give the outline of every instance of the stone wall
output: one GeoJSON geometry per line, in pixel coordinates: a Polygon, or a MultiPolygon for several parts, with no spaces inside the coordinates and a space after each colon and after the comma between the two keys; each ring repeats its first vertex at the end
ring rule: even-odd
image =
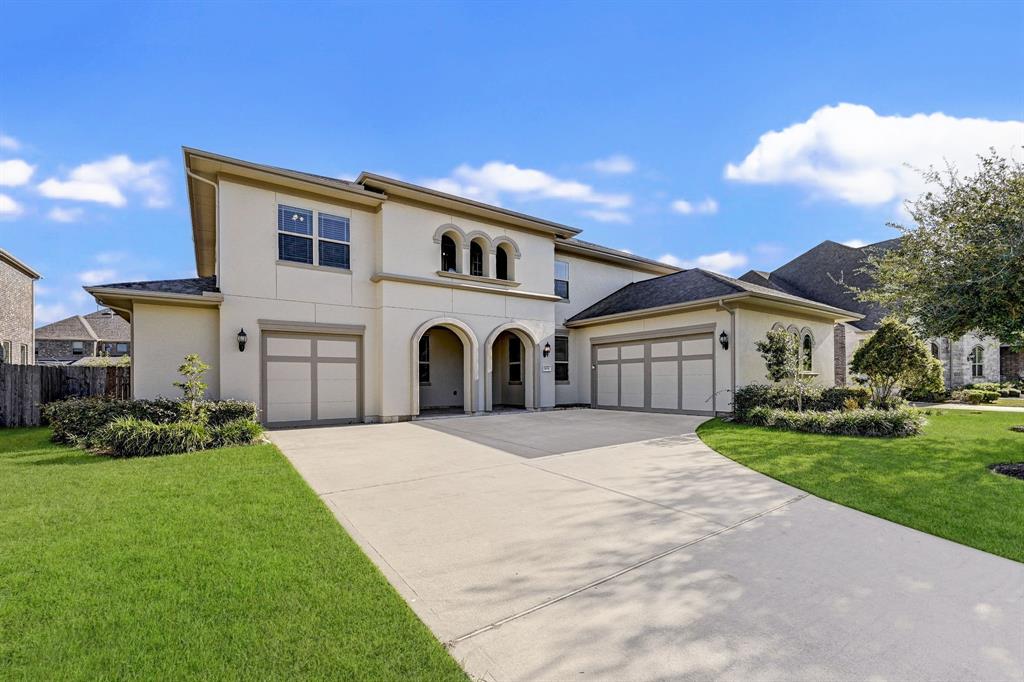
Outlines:
{"type": "Polygon", "coordinates": [[[846,332],[845,325],[837,323],[834,327],[834,361],[835,383],[838,386],[846,385],[847,380],[847,365],[846,332]]]}
{"type": "Polygon", "coordinates": [[[81,354],[75,354],[73,350],[74,340],[50,339],[38,339],[36,343],[36,358],[38,362],[52,361],[71,362],[86,357],[96,356],[96,342],[89,340],[81,340],[83,348],[81,354]]]}
{"type": "Polygon", "coordinates": [[[27,364],[33,364],[33,325],[34,280],[9,264],[0,260],[0,328],[0,343],[9,342],[11,357],[4,360],[13,364],[21,364],[21,346],[27,348],[27,364]]]}
{"type": "Polygon", "coordinates": [[[1024,379],[1024,351],[1013,352],[1009,347],[1004,347],[1000,349],[1000,362],[1002,378],[1006,381],[1015,381],[1024,379]]]}

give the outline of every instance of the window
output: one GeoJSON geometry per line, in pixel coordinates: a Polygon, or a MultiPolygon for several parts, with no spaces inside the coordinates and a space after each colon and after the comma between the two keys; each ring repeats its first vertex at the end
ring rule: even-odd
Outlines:
{"type": "Polygon", "coordinates": [[[22,344],[20,348],[21,356],[21,365],[28,365],[28,347],[26,344],[22,344]]]}
{"type": "Polygon", "coordinates": [[[483,264],[483,249],[479,243],[473,240],[470,245],[470,274],[474,276],[483,276],[484,269],[483,264]]]}
{"type": "Polygon", "coordinates": [[[984,358],[984,352],[982,346],[976,346],[967,357],[971,365],[971,374],[972,378],[980,378],[984,377],[984,366],[983,362],[984,358]]]}
{"type": "Polygon", "coordinates": [[[442,236],[441,241],[441,272],[457,272],[457,253],[455,241],[447,234],[442,236]]]}
{"type": "Polygon", "coordinates": [[[499,245],[496,250],[495,275],[497,279],[505,280],[509,280],[508,257],[508,253],[503,245],[499,245]]]}
{"type": "Polygon", "coordinates": [[[509,383],[522,383],[522,346],[518,337],[510,336],[508,340],[508,357],[509,361],[508,368],[509,383]]]}
{"type": "Polygon", "coordinates": [[[0,364],[10,361],[10,341],[4,341],[0,343],[0,364]]]}
{"type": "Polygon", "coordinates": [[[938,359],[940,357],[939,348],[938,344],[933,342],[931,345],[931,353],[933,357],[938,359]]]}
{"type": "Polygon", "coordinates": [[[564,299],[569,300],[569,266],[567,261],[554,260],[554,293],[564,299]]]}
{"type": "Polygon", "coordinates": [[[419,383],[422,385],[429,385],[430,381],[430,355],[429,334],[424,334],[419,341],[419,383]]]}
{"type": "Polygon", "coordinates": [[[278,235],[279,259],[285,261],[313,264],[312,211],[279,205],[278,210],[278,235]]]}
{"type": "Polygon", "coordinates": [[[555,378],[556,382],[569,382],[569,339],[565,336],[555,336],[555,378]]]}
{"type": "Polygon", "coordinates": [[[116,353],[128,353],[128,343],[116,343],[116,353]]]}
{"type": "Polygon", "coordinates": [[[802,347],[802,370],[808,372],[812,371],[813,365],[813,339],[809,333],[805,333],[803,336],[802,347]]]}
{"type": "Polygon", "coordinates": [[[348,218],[318,213],[318,265],[345,269],[350,269],[350,226],[348,218]]]}
{"type": "Polygon", "coordinates": [[[84,342],[80,341],[73,341],[72,344],[72,355],[84,355],[84,342]]]}

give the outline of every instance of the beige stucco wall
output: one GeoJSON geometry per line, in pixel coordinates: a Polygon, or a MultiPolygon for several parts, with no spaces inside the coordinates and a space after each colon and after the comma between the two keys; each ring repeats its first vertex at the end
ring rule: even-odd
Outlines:
{"type": "Polygon", "coordinates": [[[833,386],[835,379],[833,321],[801,316],[788,311],[756,310],[738,307],[736,339],[732,345],[736,345],[737,375],[737,387],[755,383],[768,383],[764,361],[756,349],[755,344],[764,339],[767,332],[778,322],[787,328],[794,326],[801,332],[809,330],[814,341],[814,349],[812,357],[812,372],[816,372],[815,382],[823,386],[833,386]]]}
{"type": "Polygon", "coordinates": [[[420,409],[462,407],[464,403],[463,389],[464,381],[463,372],[464,364],[462,343],[455,333],[445,328],[434,328],[429,333],[429,346],[430,380],[429,384],[420,384],[420,409]]]}
{"type": "Polygon", "coordinates": [[[218,314],[216,308],[206,308],[143,304],[136,303],[133,308],[132,322],[133,342],[132,376],[133,394],[135,398],[180,397],[182,391],[172,384],[181,379],[178,369],[187,354],[197,353],[210,368],[204,379],[208,385],[207,398],[216,399],[220,397],[220,360],[218,314]]]}

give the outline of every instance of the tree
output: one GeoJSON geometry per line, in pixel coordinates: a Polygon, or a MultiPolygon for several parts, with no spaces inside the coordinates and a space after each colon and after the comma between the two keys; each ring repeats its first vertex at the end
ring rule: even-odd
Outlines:
{"type": "Polygon", "coordinates": [[[177,368],[184,380],[173,384],[183,390],[183,421],[191,421],[201,423],[206,421],[206,413],[204,402],[207,385],[203,380],[205,373],[209,369],[209,365],[203,362],[198,354],[191,354],[184,357],[184,363],[177,368]]]}
{"type": "Polygon", "coordinates": [[[775,383],[786,381],[797,387],[797,410],[802,412],[802,399],[806,386],[814,378],[808,374],[801,371],[800,352],[798,339],[794,334],[782,329],[772,329],[767,332],[765,340],[756,342],[756,348],[765,361],[767,372],[766,378],[775,383]]]}
{"type": "MultiPolygon", "coordinates": [[[[895,389],[899,387],[910,387],[921,382],[921,377],[934,377],[935,365],[938,361],[931,356],[927,347],[910,326],[892,317],[887,317],[875,333],[855,351],[850,369],[855,373],[865,375],[872,390],[874,406],[883,408],[888,405],[895,389]]],[[[938,363],[938,379],[941,384],[941,363],[938,363]]]]}
{"type": "Polygon", "coordinates": [[[916,225],[907,226],[889,223],[903,234],[899,247],[870,257],[863,271],[874,276],[875,288],[857,291],[860,299],[880,303],[902,319],[910,320],[922,337],[958,337],[974,329],[1018,348],[1024,347],[1024,163],[1003,158],[992,149],[987,156],[979,156],[980,167],[976,175],[961,178],[952,166],[943,172],[931,169],[922,173],[926,181],[937,186],[937,190],[928,192],[906,206],[916,225]]]}

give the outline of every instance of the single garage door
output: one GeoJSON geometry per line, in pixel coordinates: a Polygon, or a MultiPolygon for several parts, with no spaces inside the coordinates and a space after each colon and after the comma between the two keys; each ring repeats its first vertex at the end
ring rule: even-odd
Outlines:
{"type": "Polygon", "coordinates": [[[714,358],[713,333],[696,334],[607,342],[594,341],[592,345],[592,405],[599,408],[694,414],[714,414],[714,358]]]}
{"type": "Polygon", "coordinates": [[[264,332],[262,336],[263,352],[263,418],[268,427],[339,424],[359,421],[362,416],[362,376],[361,337],[344,335],[320,335],[278,332],[264,332]]]}

